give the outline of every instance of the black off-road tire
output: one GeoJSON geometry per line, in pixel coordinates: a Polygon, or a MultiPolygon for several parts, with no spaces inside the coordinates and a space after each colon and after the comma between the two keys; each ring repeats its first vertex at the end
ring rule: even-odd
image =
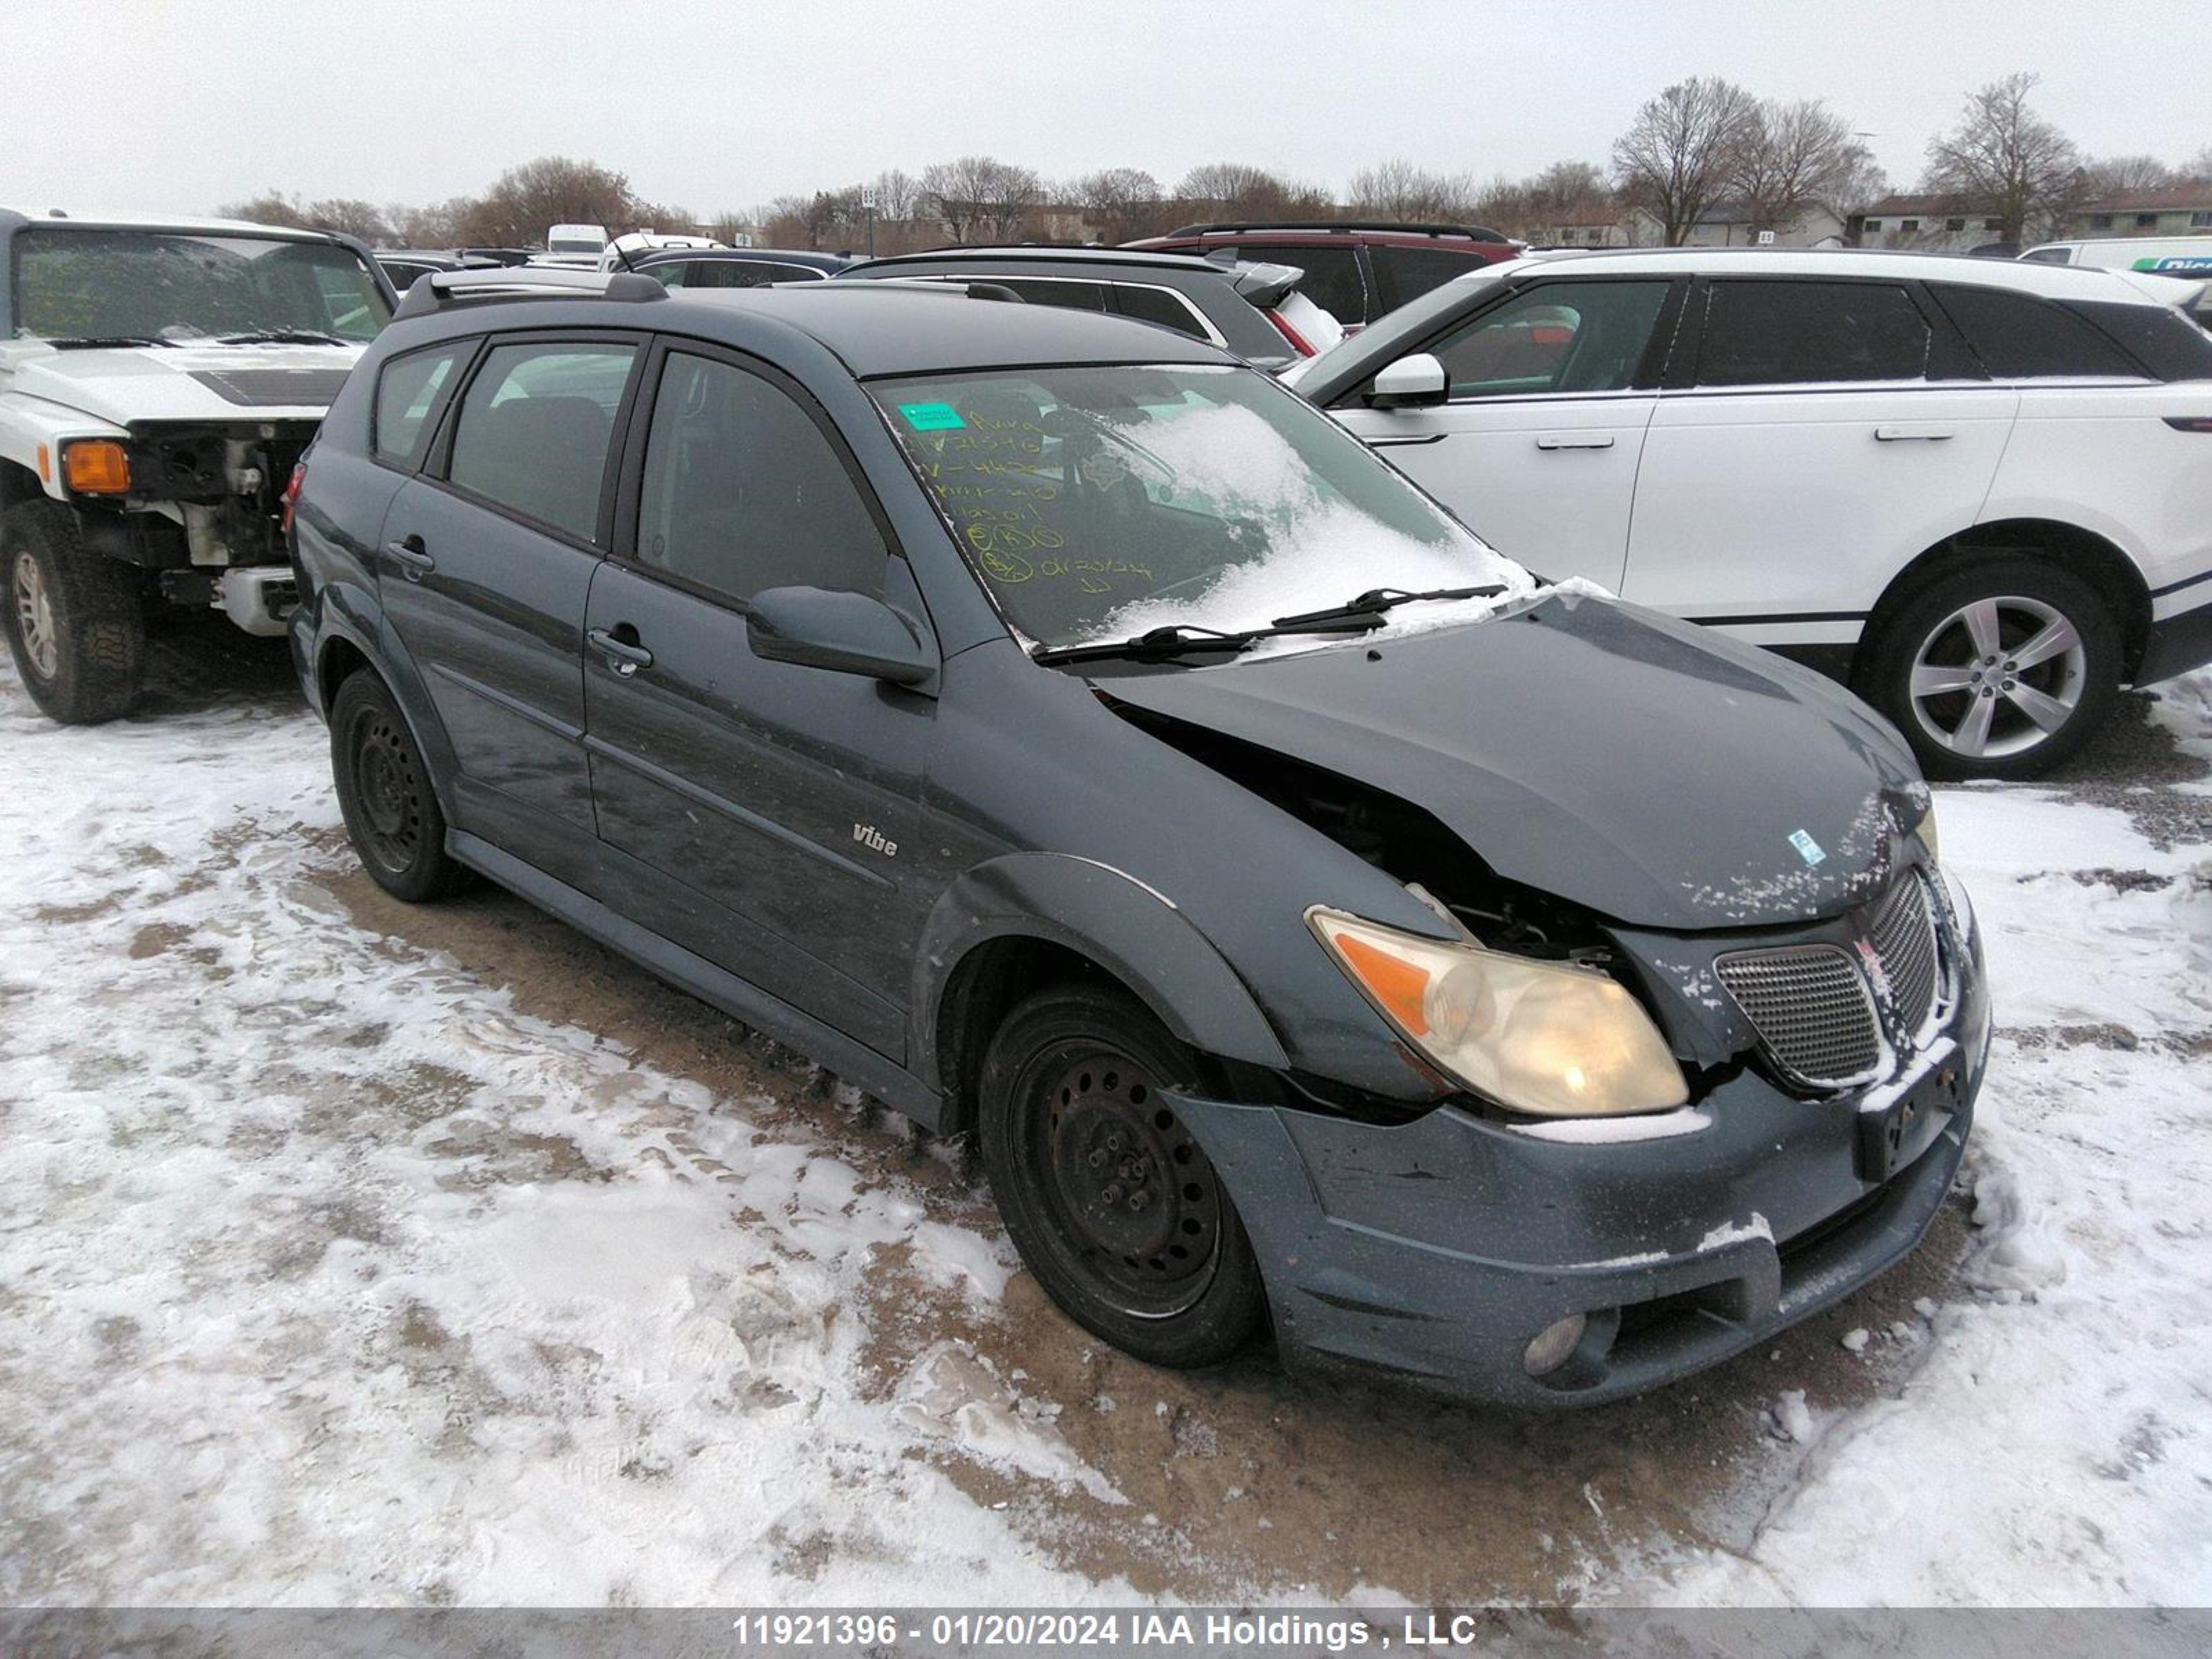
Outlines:
{"type": "Polygon", "coordinates": [[[1223,1361],[1247,1343],[1264,1322],[1265,1297],[1257,1260],[1231,1200],[1204,1153],[1159,1091],[1194,1078],[1192,1057],[1137,1000],[1115,987],[1077,982],[1046,988],[1020,1004],[1004,1021],[985,1054],[979,1085],[979,1148],[998,1206],[1023,1260],[1048,1294],[1076,1322],[1138,1359],[1168,1368],[1193,1368],[1223,1361]]]}
{"type": "Polygon", "coordinates": [[[467,885],[471,873],[445,852],[446,822],[432,784],[429,769],[396,702],[377,675],[362,669],[344,680],[332,702],[330,723],[333,775],[348,836],[368,874],[388,893],[407,902],[428,902],[467,885]]]}
{"type": "Polygon", "coordinates": [[[61,504],[43,500],[19,504],[0,516],[0,611],[19,674],[36,706],[57,722],[73,725],[101,724],[127,714],[137,702],[143,685],[146,653],[145,580],[137,568],[83,550],[75,514],[61,504]]]}
{"type": "MultiPolygon", "coordinates": [[[[1934,780],[2039,777],[2073,757],[2095,733],[2112,708],[2124,669],[2121,633],[2108,604],[2088,583],[2049,560],[2027,552],[1994,552],[1961,563],[1920,587],[1877,620],[1869,633],[1858,688],[1911,742],[1925,775],[1934,780]],[[2008,666],[2054,616],[2070,625],[2080,648],[2008,672],[2008,666]],[[1962,746],[1963,714],[1978,699],[1993,712],[1988,752],[1972,754],[1970,734],[1962,746]],[[2070,702],[2070,712],[2047,732],[2013,699],[2017,693],[2070,702]],[[1977,651],[1962,613],[1985,605],[1999,626],[1995,653],[1977,651]],[[1916,672],[1984,677],[1953,691],[1915,695],[1916,672]]],[[[2039,701],[2035,706],[2049,714],[2055,703],[2039,701]]]]}

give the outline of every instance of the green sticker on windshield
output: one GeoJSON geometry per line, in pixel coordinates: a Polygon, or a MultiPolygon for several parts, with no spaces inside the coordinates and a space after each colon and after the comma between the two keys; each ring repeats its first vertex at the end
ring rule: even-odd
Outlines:
{"type": "Polygon", "coordinates": [[[900,413],[911,427],[919,431],[948,430],[964,428],[965,421],[951,404],[941,402],[921,402],[899,404],[900,413]]]}

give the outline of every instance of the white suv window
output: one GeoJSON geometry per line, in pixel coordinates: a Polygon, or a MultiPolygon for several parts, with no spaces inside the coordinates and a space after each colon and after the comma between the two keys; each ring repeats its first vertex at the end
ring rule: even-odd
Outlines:
{"type": "Polygon", "coordinates": [[[1929,323],[1904,287],[1873,283],[1752,280],[1714,282],[1710,287],[1696,381],[1700,387],[1917,380],[1926,379],[1933,335],[1929,323]]]}

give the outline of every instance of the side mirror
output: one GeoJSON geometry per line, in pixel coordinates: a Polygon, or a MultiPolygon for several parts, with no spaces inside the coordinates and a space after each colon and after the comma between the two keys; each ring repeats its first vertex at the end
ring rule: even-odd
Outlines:
{"type": "Polygon", "coordinates": [[[939,667],[936,653],[890,605],[864,594],[807,586],[787,586],[763,591],[751,599],[747,615],[747,641],[753,653],[766,660],[798,664],[911,686],[928,680],[939,667]]]}
{"type": "Polygon", "coordinates": [[[1367,401],[1370,407],[1380,410],[1438,405],[1447,401],[1448,382],[1443,366],[1433,354],[1422,353],[1400,358],[1376,374],[1367,401]]]}

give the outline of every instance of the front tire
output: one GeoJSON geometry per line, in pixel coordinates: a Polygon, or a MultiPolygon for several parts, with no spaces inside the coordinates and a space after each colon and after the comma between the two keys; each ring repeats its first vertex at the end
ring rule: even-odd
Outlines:
{"type": "Polygon", "coordinates": [[[1256,1260],[1235,1207],[1210,1163],[1161,1091],[1193,1077],[1192,1058],[1134,999],[1115,988],[1082,982],[1048,988],[1020,1004],[1001,1025],[983,1060],[979,1098],[981,1154],[1000,1211],[1024,1261],[1053,1299],[1079,1324],[1143,1362],[1176,1369],[1224,1360],[1249,1340],[1263,1320],[1264,1294],[1256,1260]]]}
{"type": "Polygon", "coordinates": [[[1918,590],[1877,624],[1869,662],[1867,693],[1911,742],[1924,773],[1932,779],[2038,777],[2075,754],[2111,711],[2123,669],[2119,628],[2097,592],[2072,574],[2031,554],[1999,554],[1966,563],[1918,590]]]}
{"type": "Polygon", "coordinates": [[[128,714],[138,701],[143,684],[145,653],[144,583],[135,568],[83,550],[74,514],[58,503],[39,501],[16,505],[0,520],[0,611],[20,677],[37,707],[57,722],[71,725],[102,724],[128,714]]]}
{"type": "Polygon", "coordinates": [[[333,701],[330,721],[333,774],[347,832],[366,870],[384,890],[407,902],[422,902],[443,896],[465,884],[466,872],[445,852],[446,823],[423,757],[393,697],[376,675],[362,669],[345,680],[333,701]]]}

